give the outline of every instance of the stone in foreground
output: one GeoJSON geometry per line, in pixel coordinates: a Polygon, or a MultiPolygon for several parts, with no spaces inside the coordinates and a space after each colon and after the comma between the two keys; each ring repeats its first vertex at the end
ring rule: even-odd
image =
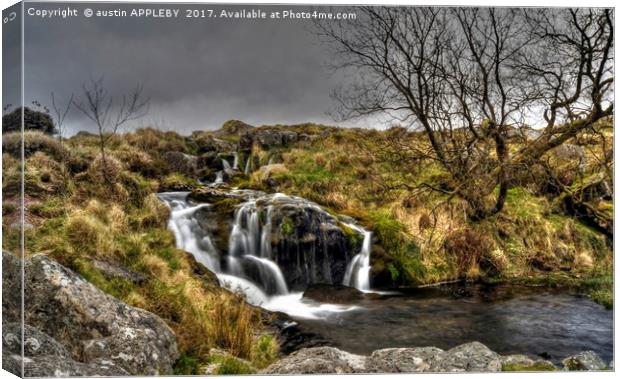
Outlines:
{"type": "Polygon", "coordinates": [[[433,347],[403,348],[391,348],[374,351],[369,357],[351,354],[332,347],[323,347],[300,350],[273,364],[263,371],[264,374],[295,374],[318,373],[400,373],[423,372],[496,372],[501,370],[501,357],[479,342],[471,342],[446,351],[433,347]]]}
{"type": "Polygon", "coordinates": [[[276,362],[261,372],[263,374],[284,374],[295,375],[302,374],[355,373],[364,372],[365,362],[365,357],[348,353],[332,347],[317,347],[303,349],[293,353],[285,358],[276,362]]]}
{"type": "Polygon", "coordinates": [[[590,371],[596,371],[605,370],[607,367],[605,363],[595,352],[591,351],[585,351],[566,358],[562,360],[562,362],[564,369],[572,371],[581,371],[585,370],[590,371]]]}

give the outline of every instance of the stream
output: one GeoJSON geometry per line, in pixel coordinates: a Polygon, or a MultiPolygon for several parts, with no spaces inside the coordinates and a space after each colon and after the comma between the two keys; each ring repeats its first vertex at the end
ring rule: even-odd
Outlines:
{"type": "Polygon", "coordinates": [[[330,314],[319,320],[303,320],[304,325],[333,341],[343,350],[359,354],[369,354],[374,350],[391,347],[434,346],[444,349],[449,349],[465,342],[479,341],[500,354],[519,354],[540,355],[558,364],[561,359],[584,350],[593,350],[609,363],[613,355],[613,312],[587,298],[573,294],[565,290],[514,286],[496,286],[492,287],[447,285],[438,287],[418,289],[399,294],[376,296],[362,300],[355,304],[359,308],[346,312],[330,314]]]}
{"type": "Polygon", "coordinates": [[[188,200],[188,192],[159,193],[159,197],[172,211],[168,226],[175,236],[177,247],[194,255],[197,260],[216,274],[221,284],[233,291],[242,292],[248,302],[272,311],[284,312],[310,329],[332,341],[339,348],[356,354],[368,354],[377,349],[392,347],[435,346],[445,350],[470,341],[479,341],[500,354],[520,354],[539,355],[556,363],[564,357],[586,350],[593,350],[609,363],[613,355],[613,313],[590,300],[563,290],[499,285],[493,287],[452,285],[413,289],[402,292],[377,292],[372,290],[369,277],[371,232],[352,222],[338,221],[316,204],[301,198],[279,194],[269,194],[245,190],[230,190],[248,197],[236,207],[230,222],[230,234],[226,251],[218,250],[213,243],[214,236],[203,228],[196,213],[209,208],[210,204],[195,204],[188,200]],[[276,224],[275,209],[295,210],[305,221],[319,226],[310,243],[287,245],[284,251],[273,245],[273,234],[283,226],[276,224]],[[321,235],[323,230],[334,230],[335,225],[343,225],[360,234],[361,250],[346,254],[346,266],[334,271],[333,251],[326,248],[330,234],[321,235]],[[324,303],[303,297],[304,290],[299,283],[321,283],[354,287],[365,295],[337,304],[324,303]],[[291,255],[292,249],[297,253],[294,263],[280,254],[291,255]],[[334,272],[342,274],[335,280],[334,272]]]}

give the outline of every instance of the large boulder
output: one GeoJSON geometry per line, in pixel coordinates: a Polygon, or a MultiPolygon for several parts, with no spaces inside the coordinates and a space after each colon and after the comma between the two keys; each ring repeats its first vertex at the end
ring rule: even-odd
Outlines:
{"type": "Polygon", "coordinates": [[[350,373],[359,373],[365,371],[365,357],[359,355],[355,355],[332,347],[317,347],[299,350],[281,360],[276,362],[265,369],[260,373],[265,374],[285,374],[289,375],[312,374],[326,374],[335,373],[339,374],[350,373]]]}
{"type": "Polygon", "coordinates": [[[23,260],[11,253],[3,251],[2,258],[2,323],[9,322],[16,322],[21,320],[22,316],[22,307],[23,309],[22,296],[23,264],[23,260]]]}
{"type": "Polygon", "coordinates": [[[368,359],[366,365],[366,371],[373,373],[395,373],[428,372],[437,371],[438,362],[445,354],[444,350],[434,347],[420,347],[416,348],[390,348],[374,351],[368,359]]]}
{"type": "Polygon", "coordinates": [[[172,372],[172,366],[178,356],[175,336],[170,328],[159,318],[153,314],[144,310],[132,307],[101,291],[72,271],[43,255],[36,255],[25,263],[25,322],[54,339],[67,349],[74,360],[84,363],[110,362],[132,375],[145,375],[168,374],[172,372]]]}
{"type": "Polygon", "coordinates": [[[565,370],[576,371],[582,371],[586,370],[591,371],[597,371],[604,370],[608,367],[603,360],[593,351],[584,351],[572,356],[570,356],[562,360],[563,365],[565,370]]]}
{"type": "Polygon", "coordinates": [[[458,372],[462,371],[485,372],[492,372],[501,371],[502,366],[499,354],[492,351],[482,343],[474,341],[469,343],[463,344],[447,351],[443,357],[438,363],[436,367],[438,372],[458,372]]]}
{"type": "Polygon", "coordinates": [[[353,354],[331,347],[323,347],[304,349],[297,351],[266,368],[262,373],[267,374],[296,374],[319,373],[400,373],[423,372],[496,372],[501,371],[502,365],[500,356],[479,342],[472,342],[455,347],[447,351],[434,347],[392,348],[377,350],[367,357],[353,354]]]}
{"type": "Polygon", "coordinates": [[[163,154],[163,160],[167,163],[169,171],[175,173],[179,173],[187,176],[191,176],[196,175],[198,158],[195,156],[175,151],[170,151],[163,154]]]}
{"type": "Polygon", "coordinates": [[[372,353],[367,362],[366,369],[369,372],[462,372],[492,372],[501,371],[502,365],[499,354],[495,353],[479,342],[471,342],[456,347],[448,351],[444,351],[435,347],[401,348],[394,348],[378,350],[372,353]]]}
{"type": "MultiPolygon", "coordinates": [[[[193,191],[189,196],[189,200],[210,203],[211,207],[204,207],[195,212],[195,216],[202,229],[209,234],[218,251],[229,252],[229,238],[236,221],[248,239],[254,242],[255,254],[262,248],[263,232],[269,242],[269,251],[261,252],[262,256],[269,258],[280,266],[289,290],[305,290],[311,283],[338,284],[343,282],[348,262],[358,253],[362,239],[357,232],[346,231],[343,224],[336,218],[314,203],[301,198],[278,194],[266,194],[260,191],[244,190],[233,190],[209,187],[204,187],[193,191]],[[253,220],[259,224],[255,227],[249,227],[253,215],[258,215],[253,220]],[[242,213],[239,217],[235,215],[242,207],[242,213]]],[[[256,260],[244,258],[242,253],[238,252],[240,263],[247,277],[255,282],[263,282],[260,277],[260,267],[256,267],[256,260]]],[[[224,268],[228,263],[227,255],[223,255],[221,264],[224,268]]]]}
{"type": "Polygon", "coordinates": [[[128,372],[111,361],[103,359],[95,362],[85,363],[75,361],[65,347],[48,335],[26,324],[23,329],[24,336],[23,353],[22,357],[22,323],[8,323],[3,326],[3,368],[17,376],[36,377],[59,376],[128,376],[128,372]],[[21,376],[22,365],[24,370],[21,376]]]}

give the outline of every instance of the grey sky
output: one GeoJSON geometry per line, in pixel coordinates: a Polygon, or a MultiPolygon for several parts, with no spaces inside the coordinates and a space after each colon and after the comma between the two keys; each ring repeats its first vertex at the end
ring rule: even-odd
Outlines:
{"type": "MultiPolygon", "coordinates": [[[[196,130],[217,128],[227,119],[240,119],[255,125],[282,123],[318,122],[337,124],[327,113],[334,105],[328,94],[342,82],[342,74],[335,73],[327,67],[333,61],[327,46],[323,45],[312,32],[312,22],[308,20],[256,20],[188,19],[183,17],[185,8],[228,10],[259,8],[266,11],[290,9],[310,10],[310,7],[271,7],[257,4],[250,6],[185,5],[179,4],[164,5],[126,4],[26,3],[25,9],[65,9],[67,5],[78,9],[78,17],[46,19],[25,15],[25,97],[27,106],[33,99],[48,105],[51,90],[63,101],[71,94],[80,95],[82,83],[103,76],[109,92],[120,93],[129,91],[139,82],[144,83],[145,91],[152,101],[149,115],[132,126],[151,125],[186,133],[196,130]],[[111,9],[154,8],[158,7],[181,9],[179,18],[171,19],[100,17],[84,18],[83,11],[87,6],[95,10],[111,9]]],[[[69,132],[93,128],[74,109],[68,119],[69,132]]]]}

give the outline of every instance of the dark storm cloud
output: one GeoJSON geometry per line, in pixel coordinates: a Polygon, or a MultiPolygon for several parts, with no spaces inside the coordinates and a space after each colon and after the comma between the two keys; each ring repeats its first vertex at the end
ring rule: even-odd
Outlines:
{"type": "MultiPolygon", "coordinates": [[[[26,104],[32,100],[49,104],[50,92],[54,91],[58,97],[66,99],[71,93],[80,94],[82,84],[92,78],[104,77],[107,89],[117,94],[129,91],[138,82],[142,83],[151,100],[150,113],[137,124],[153,124],[184,133],[200,129],[215,129],[228,119],[240,119],[252,124],[296,123],[309,121],[335,123],[326,113],[333,106],[329,94],[341,81],[341,76],[327,68],[332,60],[328,47],[322,44],[313,32],[312,22],[305,20],[294,21],[198,19],[170,19],[99,17],[86,18],[81,15],[86,7],[101,10],[163,7],[180,9],[182,17],[185,8],[214,9],[217,13],[224,7],[231,10],[244,8],[239,6],[193,5],[96,4],[80,5],[68,4],[78,9],[79,17],[45,19],[25,16],[25,90],[26,104]]],[[[71,132],[89,128],[87,122],[74,110],[69,121],[71,132]]],[[[27,3],[25,8],[48,9],[67,8],[64,4],[27,3]]],[[[245,7],[268,11],[292,8],[254,5],[245,7]]],[[[310,7],[297,7],[306,10],[310,7]]]]}

